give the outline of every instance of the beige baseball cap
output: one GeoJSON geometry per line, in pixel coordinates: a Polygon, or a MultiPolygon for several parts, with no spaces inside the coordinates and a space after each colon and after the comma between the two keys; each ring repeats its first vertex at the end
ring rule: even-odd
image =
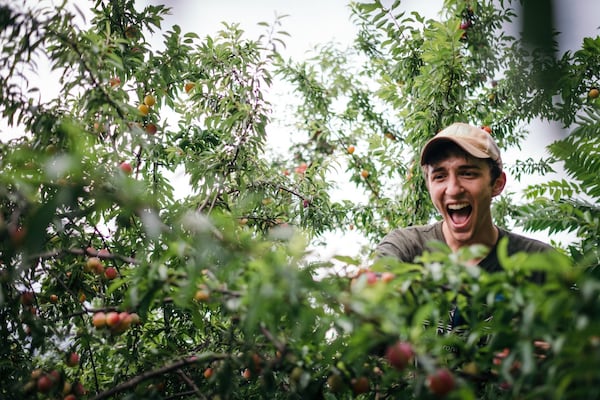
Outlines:
{"type": "Polygon", "coordinates": [[[439,146],[442,142],[447,141],[453,142],[469,154],[477,158],[489,158],[496,162],[502,170],[502,162],[499,148],[491,135],[482,129],[466,123],[457,122],[445,128],[437,134],[425,144],[421,153],[421,165],[424,165],[428,157],[428,153],[435,147],[439,146]]]}

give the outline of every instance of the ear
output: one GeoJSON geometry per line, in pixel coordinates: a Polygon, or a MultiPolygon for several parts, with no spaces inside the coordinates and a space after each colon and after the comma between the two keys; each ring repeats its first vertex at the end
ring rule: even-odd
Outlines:
{"type": "Polygon", "coordinates": [[[503,171],[493,184],[492,187],[492,196],[494,197],[500,194],[503,190],[506,184],[506,180],[507,180],[505,172],[503,171]]]}
{"type": "Polygon", "coordinates": [[[421,168],[421,170],[424,182],[427,189],[429,190],[429,172],[430,166],[428,165],[422,165],[421,168]]]}

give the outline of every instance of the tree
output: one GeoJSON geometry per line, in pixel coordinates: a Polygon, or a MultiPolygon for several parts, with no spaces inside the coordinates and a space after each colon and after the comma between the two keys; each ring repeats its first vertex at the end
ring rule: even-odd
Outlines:
{"type": "Polygon", "coordinates": [[[2,398],[349,398],[518,397],[597,398],[600,361],[597,314],[600,288],[597,278],[597,181],[595,175],[599,103],[587,94],[598,78],[598,39],[586,38],[581,51],[555,59],[544,52],[527,51],[518,39],[502,35],[502,25],[516,16],[509,6],[497,8],[490,2],[447,1],[439,22],[401,13],[396,3],[386,8],[379,2],[353,3],[355,20],[362,27],[354,47],[345,52],[326,43],[310,61],[285,60],[277,50],[285,37],[280,20],[265,25],[266,35],[251,41],[235,23],[204,39],[173,26],[163,31],[164,50],[151,49],[147,39],[161,29],[166,6],[149,6],[138,12],[130,0],[97,1],[88,24],[81,21],[67,3],[57,7],[22,10],[10,5],[0,7],[1,112],[9,128],[24,132],[2,143],[0,186],[0,314],[2,398]],[[453,255],[443,246],[414,265],[380,258],[312,260],[308,247],[327,232],[353,224],[373,242],[393,226],[421,223],[434,217],[413,152],[439,128],[458,118],[490,126],[502,146],[517,146],[525,135],[522,124],[535,116],[580,125],[567,138],[551,145],[551,158],[514,165],[517,175],[543,172],[562,162],[576,182],[548,182],[530,188],[531,204],[519,205],[506,197],[496,210],[507,224],[524,221],[530,229],[577,230],[581,241],[555,255],[501,257],[505,271],[491,275],[467,265],[477,247],[453,255]],[[271,106],[264,90],[276,78],[291,82],[301,102],[293,117],[305,139],[292,144],[289,159],[264,153],[271,106]],[[331,171],[345,168],[351,182],[367,194],[368,204],[332,201],[331,171]],[[49,98],[36,87],[36,65],[46,56],[60,85],[60,93],[49,98]],[[387,348],[402,341],[411,362],[390,365],[387,348]],[[532,76],[541,69],[562,73],[555,86],[540,86],[532,76]],[[457,305],[466,323],[450,330],[444,329],[447,313],[457,305]],[[189,178],[188,194],[181,196],[173,176],[182,173],[189,178]],[[535,270],[545,271],[546,283],[534,284],[527,277],[535,270]],[[586,197],[574,200],[571,195],[584,189],[586,197]]]}

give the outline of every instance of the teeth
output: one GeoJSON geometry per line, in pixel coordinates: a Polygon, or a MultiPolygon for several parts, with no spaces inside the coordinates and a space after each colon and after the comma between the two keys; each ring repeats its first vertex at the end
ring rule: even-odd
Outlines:
{"type": "Polygon", "coordinates": [[[461,203],[459,204],[452,204],[448,205],[448,209],[451,210],[459,210],[467,207],[470,205],[467,203],[461,203]]]}

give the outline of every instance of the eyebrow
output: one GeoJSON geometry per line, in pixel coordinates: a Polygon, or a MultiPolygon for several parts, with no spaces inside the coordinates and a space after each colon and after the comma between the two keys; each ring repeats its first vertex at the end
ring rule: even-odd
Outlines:
{"type": "MultiPolygon", "coordinates": [[[[466,170],[473,169],[480,170],[483,168],[479,165],[475,164],[467,164],[463,165],[459,165],[458,170],[466,170]]],[[[438,167],[432,166],[432,171],[431,169],[430,173],[433,173],[446,170],[447,168],[439,166],[438,167]]]]}

